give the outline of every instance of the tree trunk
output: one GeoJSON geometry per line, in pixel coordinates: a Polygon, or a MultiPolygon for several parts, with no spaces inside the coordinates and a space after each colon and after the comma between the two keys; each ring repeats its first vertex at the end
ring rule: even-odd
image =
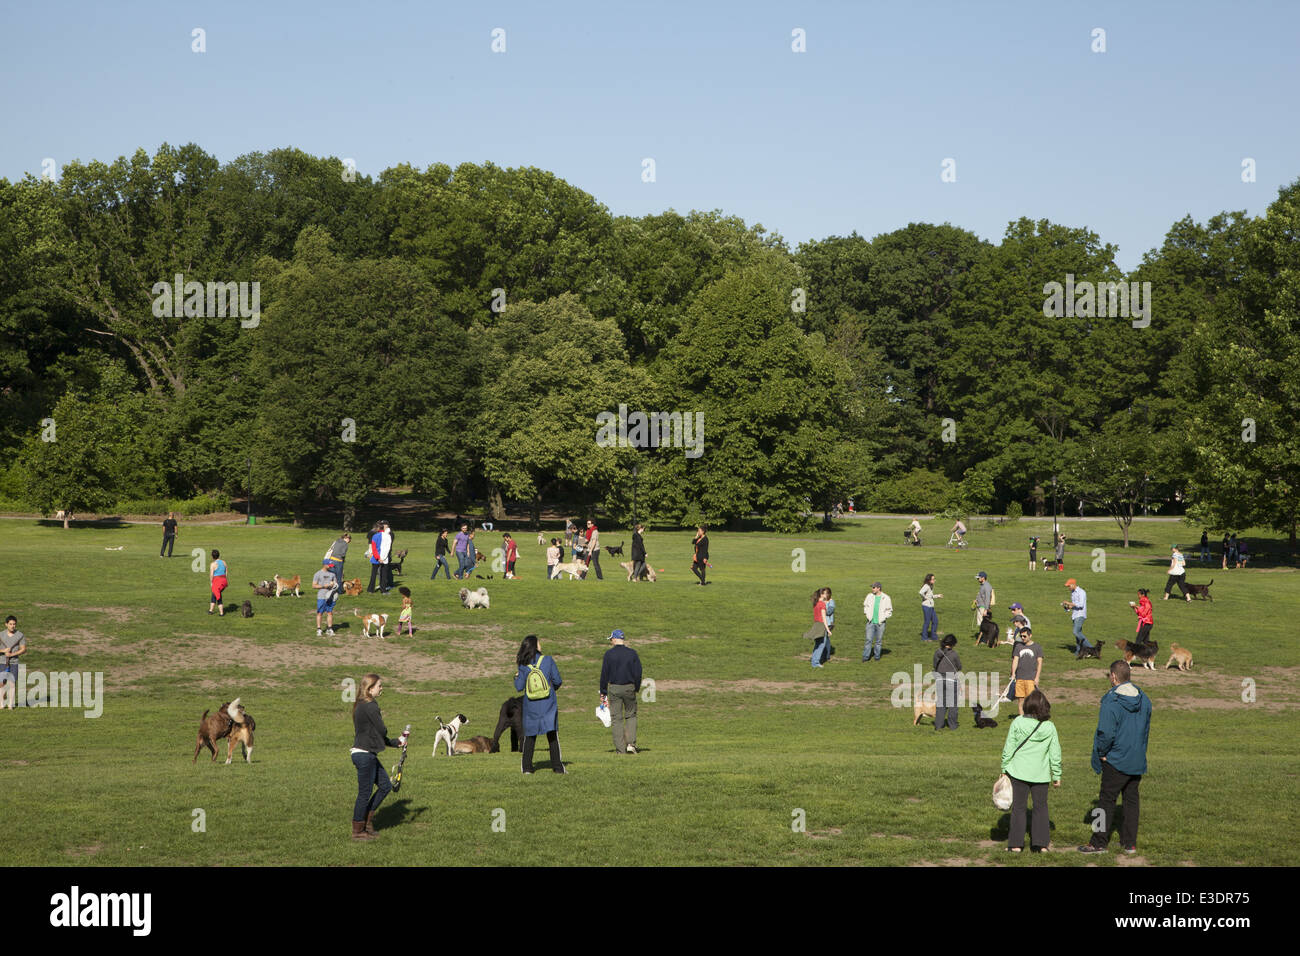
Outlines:
{"type": "Polygon", "coordinates": [[[540,529],[540,524],[541,496],[538,494],[534,496],[531,509],[531,525],[532,529],[536,530],[540,529]]]}
{"type": "Polygon", "coordinates": [[[506,516],[504,504],[498,486],[493,482],[489,482],[488,487],[488,508],[491,519],[495,522],[504,520],[506,516]]]}
{"type": "MultiPolygon", "coordinates": [[[[63,527],[66,529],[70,527],[69,518],[65,515],[63,522],[63,527]]],[[[1294,545],[1294,529],[1293,531],[1293,547],[1294,545]]]]}
{"type": "Polygon", "coordinates": [[[356,506],[350,502],[344,506],[342,531],[350,533],[353,529],[353,525],[356,515],[356,506]]]}

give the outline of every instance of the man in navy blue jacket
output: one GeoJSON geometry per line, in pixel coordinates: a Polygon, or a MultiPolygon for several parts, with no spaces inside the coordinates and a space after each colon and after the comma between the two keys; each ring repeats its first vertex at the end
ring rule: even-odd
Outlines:
{"type": "Polygon", "coordinates": [[[1135,854],[1139,817],[1139,785],[1147,769],[1146,756],[1152,708],[1151,700],[1137,687],[1130,682],[1131,672],[1129,663],[1116,660],[1110,667],[1111,690],[1102,697],[1091,762],[1094,772],[1101,774],[1099,805],[1100,816],[1089,844],[1078,847],[1080,852],[1101,853],[1107,850],[1118,796],[1122,793],[1124,814],[1121,832],[1121,845],[1125,853],[1135,854]]]}
{"type": "Polygon", "coordinates": [[[608,639],[612,645],[603,657],[600,681],[601,702],[610,706],[611,727],[615,749],[617,754],[636,754],[637,697],[642,681],[642,666],[636,651],[626,646],[622,629],[614,629],[608,639]]]}

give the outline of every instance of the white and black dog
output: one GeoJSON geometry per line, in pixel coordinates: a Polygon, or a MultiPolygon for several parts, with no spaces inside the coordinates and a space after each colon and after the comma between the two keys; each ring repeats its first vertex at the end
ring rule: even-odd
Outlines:
{"type": "Polygon", "coordinates": [[[459,596],[463,607],[467,609],[472,609],[479,607],[490,609],[490,601],[488,591],[481,587],[473,591],[466,588],[460,589],[459,596]]]}
{"type": "Polygon", "coordinates": [[[434,718],[439,722],[440,728],[436,735],[433,750],[433,756],[437,755],[440,742],[446,742],[448,756],[453,755],[460,728],[468,722],[464,714],[457,714],[450,723],[444,725],[439,716],[434,718]]]}

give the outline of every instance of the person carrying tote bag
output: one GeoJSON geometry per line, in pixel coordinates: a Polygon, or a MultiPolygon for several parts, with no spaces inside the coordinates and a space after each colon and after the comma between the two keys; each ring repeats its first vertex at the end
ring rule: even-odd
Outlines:
{"type": "Polygon", "coordinates": [[[1022,852],[1025,833],[1028,798],[1033,795],[1031,851],[1045,852],[1050,844],[1050,824],[1048,806],[1048,784],[1059,788],[1062,760],[1058,733],[1050,718],[1050,703],[1043,693],[1036,689],[1025,700],[1024,713],[1012,722],[1003,751],[1002,769],[1003,776],[994,787],[994,803],[1004,810],[1006,785],[1002,781],[1009,781],[1011,793],[1008,852],[1022,852]],[[1022,738],[1013,750],[1012,742],[1018,737],[1022,738]]]}

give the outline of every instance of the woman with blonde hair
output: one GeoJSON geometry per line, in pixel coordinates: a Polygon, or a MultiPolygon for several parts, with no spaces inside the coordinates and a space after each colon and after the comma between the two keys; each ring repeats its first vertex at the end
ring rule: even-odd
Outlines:
{"type": "Polygon", "coordinates": [[[382,679],[378,674],[370,673],[362,677],[359,695],[352,708],[355,735],[351,758],[357,773],[358,789],[352,820],[352,840],[370,840],[375,838],[373,818],[379,806],[392,789],[391,782],[377,754],[388,747],[406,748],[407,736],[405,732],[397,739],[389,739],[377,701],[383,689],[382,679]]]}

